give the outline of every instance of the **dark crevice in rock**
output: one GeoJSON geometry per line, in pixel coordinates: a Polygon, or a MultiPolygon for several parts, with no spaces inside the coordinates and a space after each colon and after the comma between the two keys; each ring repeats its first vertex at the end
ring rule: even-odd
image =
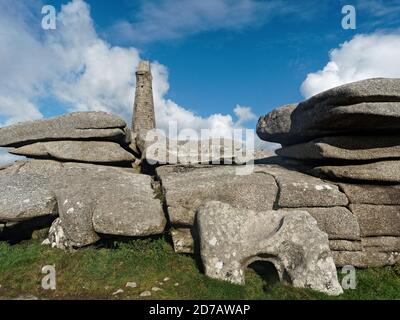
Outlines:
{"type": "Polygon", "coordinates": [[[258,260],[255,261],[248,265],[248,269],[252,269],[257,275],[261,277],[264,283],[263,287],[264,291],[268,291],[272,289],[274,286],[280,282],[280,278],[278,273],[273,263],[268,261],[258,260]]]}
{"type": "Polygon", "coordinates": [[[52,216],[47,216],[38,217],[25,221],[6,225],[2,231],[0,231],[0,241],[5,241],[12,245],[17,244],[25,240],[35,238],[35,232],[43,230],[41,233],[42,236],[46,236],[48,229],[56,218],[56,216],[52,216]]]}

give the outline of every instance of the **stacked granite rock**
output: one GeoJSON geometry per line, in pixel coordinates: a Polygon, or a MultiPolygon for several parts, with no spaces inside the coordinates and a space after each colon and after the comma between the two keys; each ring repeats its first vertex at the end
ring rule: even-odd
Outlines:
{"type": "Polygon", "coordinates": [[[0,224],[4,225],[0,237],[7,238],[23,226],[28,224],[37,228],[44,227],[52,223],[46,243],[62,248],[81,247],[97,242],[103,235],[134,236],[143,236],[162,233],[165,227],[166,221],[160,201],[155,197],[150,176],[140,174],[131,166],[136,157],[129,151],[130,135],[125,122],[121,118],[105,112],[77,112],[49,119],[26,122],[0,128],[0,147],[8,147],[10,153],[27,157],[27,160],[22,160],[0,170],[0,224]]]}
{"type": "MultiPolygon", "coordinates": [[[[337,87],[319,94],[297,105],[287,105],[274,110],[259,120],[257,127],[257,133],[262,140],[280,143],[283,147],[275,152],[282,157],[281,161],[290,164],[293,168],[326,180],[338,187],[348,200],[342,202],[339,208],[324,212],[339,219],[341,212],[351,213],[352,219],[356,221],[360,229],[360,237],[344,237],[341,242],[331,246],[338,264],[346,263],[361,266],[374,266],[392,264],[399,259],[400,243],[400,79],[389,79],[377,78],[357,82],[337,87]]],[[[316,210],[311,207],[307,209],[311,212],[316,210]]],[[[334,207],[332,201],[329,206],[334,207]]]]}

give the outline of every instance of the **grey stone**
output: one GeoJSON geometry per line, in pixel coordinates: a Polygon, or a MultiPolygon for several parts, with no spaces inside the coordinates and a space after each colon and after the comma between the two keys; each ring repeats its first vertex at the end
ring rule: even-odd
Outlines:
{"type": "Polygon", "coordinates": [[[341,267],[349,265],[359,268],[380,267],[393,265],[400,260],[400,254],[397,252],[384,252],[362,251],[357,252],[351,251],[332,251],[332,255],[334,259],[335,263],[337,267],[341,267]]]}
{"type": "Polygon", "coordinates": [[[290,170],[277,166],[264,166],[266,167],[261,166],[256,166],[255,172],[262,170],[274,176],[279,187],[279,191],[277,205],[281,208],[317,207],[326,207],[345,206],[348,204],[348,200],[345,194],[341,192],[337,186],[314,177],[296,171],[290,170]]]}
{"type": "Polygon", "coordinates": [[[321,166],[314,168],[313,172],[317,175],[342,180],[365,181],[371,182],[400,183],[400,160],[393,160],[391,161],[384,161],[365,164],[336,166],[321,166]]]}
{"type": "Polygon", "coordinates": [[[155,196],[151,187],[151,180],[150,176],[134,173],[133,169],[78,163],[60,163],[48,160],[33,160],[19,162],[15,165],[0,172],[0,201],[2,205],[0,209],[0,221],[10,222],[27,220],[36,217],[60,213],[60,218],[53,229],[57,233],[62,234],[69,246],[82,246],[95,242],[98,238],[95,232],[117,235],[136,236],[143,236],[161,233],[164,229],[166,221],[160,202],[155,196]]]}
{"type": "Polygon", "coordinates": [[[361,232],[362,237],[381,236],[400,236],[400,206],[369,205],[363,204],[351,204],[350,209],[357,217],[360,226],[361,232]]]}
{"type": "Polygon", "coordinates": [[[353,82],[327,90],[312,97],[302,103],[302,108],[307,109],[312,109],[320,105],[331,105],[335,106],[342,105],[347,105],[365,102],[400,102],[400,79],[384,78],[372,78],[369,79],[353,82]]]}
{"type": "Polygon", "coordinates": [[[166,219],[159,200],[154,198],[153,190],[151,188],[151,177],[144,175],[132,174],[121,177],[110,186],[110,190],[97,200],[97,205],[94,209],[93,214],[93,225],[96,232],[107,234],[129,236],[145,236],[163,233],[166,223],[166,219]],[[120,191],[113,193],[112,189],[120,191]]]}
{"type": "Polygon", "coordinates": [[[193,254],[194,252],[195,243],[192,234],[192,230],[189,228],[175,228],[171,230],[171,234],[174,247],[174,251],[177,253],[182,253],[193,254]]]}
{"type": "Polygon", "coordinates": [[[202,166],[164,166],[157,168],[156,172],[162,184],[166,201],[168,213],[171,223],[183,226],[193,226],[196,211],[199,206],[206,201],[213,200],[223,201],[230,204],[235,207],[250,209],[268,210],[273,208],[277,192],[277,187],[273,177],[263,172],[255,172],[249,175],[237,175],[236,166],[202,166]]]}
{"type": "Polygon", "coordinates": [[[256,129],[256,133],[262,140],[279,143],[285,145],[292,144],[299,141],[303,141],[303,137],[296,137],[292,134],[291,129],[291,116],[292,112],[297,108],[297,104],[289,104],[276,108],[266,115],[259,118],[256,129]]]}
{"type": "Polygon", "coordinates": [[[29,164],[30,169],[24,168],[28,163],[22,161],[4,170],[0,171],[0,221],[9,222],[17,222],[27,220],[36,217],[50,215],[57,215],[57,201],[53,189],[47,182],[53,177],[58,177],[61,171],[61,165],[53,162],[35,163],[29,164]]]}
{"type": "Polygon", "coordinates": [[[362,239],[362,246],[363,246],[365,250],[369,251],[388,252],[400,252],[400,237],[368,237],[362,239]]]}
{"type": "Polygon", "coordinates": [[[301,103],[292,114],[292,123],[291,132],[293,136],[297,133],[307,132],[308,136],[317,137],[332,135],[344,134],[349,135],[353,133],[364,133],[369,134],[373,128],[375,135],[378,131],[385,132],[391,131],[395,132],[400,127],[400,102],[364,102],[362,103],[338,106],[326,105],[315,106],[313,109],[304,110],[301,103]]]}
{"type": "Polygon", "coordinates": [[[132,123],[132,129],[134,134],[144,133],[148,130],[154,129],[156,125],[155,120],[154,103],[152,89],[152,77],[150,65],[150,61],[140,61],[137,68],[136,73],[136,85],[134,107],[132,123]]]}
{"type": "Polygon", "coordinates": [[[240,284],[244,283],[244,269],[254,261],[268,261],[273,263],[282,281],[285,273],[294,287],[304,287],[309,288],[333,295],[337,295],[343,292],[338,282],[336,269],[330,252],[327,235],[317,227],[317,222],[307,212],[267,211],[256,211],[244,209],[236,209],[229,205],[215,201],[207,203],[199,208],[197,218],[200,237],[200,244],[201,256],[207,276],[240,284]]]}
{"type": "Polygon", "coordinates": [[[139,296],[142,297],[150,297],[152,295],[151,291],[144,291],[142,292],[141,292],[139,296]]]}
{"type": "Polygon", "coordinates": [[[362,245],[361,241],[338,240],[337,240],[331,240],[330,239],[329,244],[331,251],[361,251],[362,249],[362,245]]]}
{"type": "Polygon", "coordinates": [[[352,83],[331,89],[315,96],[295,106],[279,108],[260,118],[257,128],[257,133],[261,139],[286,145],[290,145],[311,140],[315,138],[330,135],[357,133],[363,132],[368,133],[373,129],[374,133],[379,130],[384,131],[396,131],[400,126],[400,79],[393,79],[375,78],[352,83]]]}
{"type": "Polygon", "coordinates": [[[350,184],[340,183],[339,185],[341,189],[346,195],[352,204],[363,204],[386,205],[400,205],[400,185],[382,185],[350,184]]]}
{"type": "Polygon", "coordinates": [[[113,142],[101,141],[73,141],[69,140],[67,141],[40,142],[25,146],[9,151],[12,154],[30,157],[35,157],[52,158],[67,161],[74,161],[94,163],[107,163],[128,162],[132,162],[136,159],[132,154],[123,149],[119,144],[113,142]]]}
{"type": "MultiPolygon", "coordinates": [[[[374,78],[343,85],[323,92],[299,104],[295,111],[292,114],[291,130],[294,132],[314,131],[314,133],[339,132],[349,132],[370,131],[371,127],[375,131],[381,129],[398,129],[400,122],[400,79],[396,79],[374,78]]],[[[318,134],[321,136],[325,134],[318,134]]]]}
{"type": "Polygon", "coordinates": [[[94,230],[92,222],[93,207],[95,206],[94,202],[96,201],[92,194],[92,190],[91,186],[78,186],[75,188],[62,189],[55,191],[58,204],[58,211],[60,218],[60,224],[66,237],[64,238],[69,239],[68,246],[73,247],[82,247],[97,242],[100,238],[94,230]]]}
{"type": "Polygon", "coordinates": [[[138,147],[141,151],[142,155],[142,160],[152,165],[177,164],[187,165],[194,164],[207,164],[211,163],[218,164],[222,162],[226,164],[238,163],[243,164],[255,158],[253,152],[244,150],[242,142],[224,138],[217,138],[198,140],[175,140],[167,138],[164,134],[156,130],[148,130],[146,136],[140,135],[137,139],[138,143],[138,147]]]}
{"type": "Polygon", "coordinates": [[[63,227],[62,222],[60,218],[57,218],[52,224],[49,231],[48,238],[43,241],[41,245],[49,245],[53,248],[57,248],[63,250],[73,247],[73,245],[70,240],[69,240],[65,234],[63,227]]]}
{"type": "Polygon", "coordinates": [[[137,288],[138,286],[136,282],[127,282],[125,286],[125,287],[132,288],[137,288]]]}
{"type": "Polygon", "coordinates": [[[345,207],[334,207],[326,208],[320,207],[322,208],[300,208],[292,209],[290,210],[302,211],[306,211],[313,217],[314,217],[318,224],[318,227],[323,231],[327,233],[330,240],[360,240],[360,227],[357,220],[357,217],[345,207]]]}
{"type": "Polygon", "coordinates": [[[396,135],[392,136],[346,136],[324,137],[305,143],[293,145],[276,150],[276,153],[281,156],[297,159],[315,160],[328,159],[351,160],[359,161],[362,160],[372,160],[381,159],[400,158],[400,136],[396,135]]]}
{"type": "Polygon", "coordinates": [[[48,119],[29,121],[12,125],[6,127],[0,128],[0,147],[16,147],[36,142],[56,140],[85,139],[98,139],[118,141],[126,141],[125,131],[126,123],[120,118],[111,114],[103,112],[76,112],[48,119]]]}

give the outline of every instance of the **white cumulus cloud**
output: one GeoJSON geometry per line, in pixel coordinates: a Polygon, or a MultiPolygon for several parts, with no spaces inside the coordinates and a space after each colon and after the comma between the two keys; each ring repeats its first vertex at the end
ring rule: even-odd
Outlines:
{"type": "Polygon", "coordinates": [[[400,33],[385,34],[380,33],[365,35],[357,35],[351,40],[340,45],[339,48],[333,49],[330,53],[330,61],[322,70],[309,74],[301,87],[302,94],[307,98],[311,96],[331,88],[344,84],[369,78],[377,77],[400,78],[400,33]]]}
{"type": "MultiPolygon", "coordinates": [[[[41,24],[40,9],[38,17],[32,14],[32,8],[24,3],[18,3],[18,11],[12,0],[1,0],[0,5],[0,95],[0,126],[22,121],[42,118],[40,98],[46,98],[60,102],[53,106],[46,106],[46,110],[53,108],[61,108],[65,111],[107,111],[120,115],[130,124],[132,113],[135,83],[135,70],[140,58],[139,49],[132,47],[112,46],[97,34],[90,13],[90,6],[84,0],[74,0],[63,6],[57,17],[57,29],[48,31],[32,28],[32,23],[41,24]]],[[[254,118],[250,108],[237,106],[234,111],[236,120],[229,114],[213,114],[206,117],[202,117],[167,98],[169,87],[167,67],[153,60],[152,66],[155,107],[158,127],[167,130],[169,121],[177,121],[178,129],[189,128],[197,130],[211,128],[213,136],[231,136],[233,128],[240,128],[243,123],[254,118]]],[[[3,155],[2,159],[12,159],[3,155]]],[[[53,113],[60,113],[58,109],[53,113]]]]}

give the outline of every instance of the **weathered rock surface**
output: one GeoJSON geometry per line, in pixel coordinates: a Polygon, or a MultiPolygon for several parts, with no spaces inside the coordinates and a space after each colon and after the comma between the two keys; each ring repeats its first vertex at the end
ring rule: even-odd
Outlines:
{"type": "Polygon", "coordinates": [[[166,201],[167,208],[170,220],[172,224],[191,226],[194,223],[195,213],[198,207],[206,201],[215,200],[222,201],[230,204],[234,207],[258,210],[266,210],[273,209],[275,200],[278,190],[275,181],[273,177],[263,172],[255,172],[249,175],[237,175],[235,166],[163,166],[156,169],[158,177],[160,178],[166,201]]]}
{"type": "Polygon", "coordinates": [[[267,166],[257,165],[255,168],[255,172],[262,170],[274,176],[277,182],[280,191],[278,195],[277,205],[281,208],[321,207],[347,206],[348,200],[345,194],[341,192],[337,186],[314,177],[305,174],[290,170],[277,166],[267,166]]]}
{"type": "Polygon", "coordinates": [[[383,252],[399,252],[400,254],[400,237],[368,237],[362,239],[362,245],[365,250],[383,252]]]}
{"type": "Polygon", "coordinates": [[[142,160],[146,160],[150,165],[177,164],[187,165],[194,164],[206,164],[213,163],[218,164],[222,161],[227,164],[238,163],[245,163],[255,157],[252,152],[244,150],[242,142],[224,138],[220,139],[218,138],[198,140],[175,140],[167,138],[165,135],[157,130],[152,130],[147,132],[146,136],[141,135],[137,136],[138,146],[142,154],[142,160]]]}
{"type": "MultiPolygon", "coordinates": [[[[62,228],[62,233],[68,243],[61,246],[70,247],[82,247],[96,242],[101,238],[95,233],[92,221],[93,209],[96,200],[93,196],[91,186],[78,186],[72,190],[71,188],[56,190],[55,192],[58,204],[59,222],[53,227],[60,228],[56,233],[60,234],[62,228]]],[[[59,241],[54,241],[57,247],[60,247],[59,241]]]]}
{"type": "Polygon", "coordinates": [[[190,228],[175,228],[171,230],[171,235],[174,247],[174,251],[177,253],[184,253],[193,254],[195,249],[195,241],[190,228]]]}
{"type": "Polygon", "coordinates": [[[361,241],[338,240],[331,240],[330,239],[329,244],[331,251],[362,251],[362,245],[361,241]]]}
{"type": "Polygon", "coordinates": [[[95,231],[99,233],[116,235],[131,236],[147,236],[162,233],[166,224],[166,220],[159,200],[155,198],[151,185],[151,177],[144,175],[131,174],[122,176],[113,182],[108,191],[98,198],[97,205],[94,209],[93,214],[93,223],[95,231]],[[118,190],[118,192],[112,191],[113,190],[118,190]]]}
{"type": "Polygon", "coordinates": [[[334,259],[336,266],[341,267],[347,265],[351,265],[358,268],[379,267],[393,265],[400,260],[400,254],[397,252],[385,252],[363,251],[358,252],[350,251],[332,251],[332,255],[334,259]]]}
{"type": "Polygon", "coordinates": [[[43,241],[41,245],[51,245],[51,247],[60,249],[64,250],[73,247],[73,244],[70,239],[67,238],[64,231],[61,219],[57,218],[52,224],[49,231],[48,238],[43,241]]]}
{"type": "Polygon", "coordinates": [[[286,145],[290,145],[311,140],[323,136],[367,132],[373,127],[375,131],[396,131],[400,126],[400,79],[392,79],[376,78],[355,82],[331,89],[317,95],[299,104],[295,107],[289,107],[285,106],[277,109],[265,116],[260,118],[257,128],[257,133],[261,139],[286,145]]]}
{"type": "Polygon", "coordinates": [[[76,112],[48,119],[29,121],[0,128],[0,147],[17,147],[35,142],[57,140],[84,139],[97,139],[119,141],[125,141],[127,137],[125,133],[126,127],[126,123],[120,118],[111,114],[103,112],[76,112]]]}
{"type": "Polygon", "coordinates": [[[317,175],[342,180],[354,180],[384,183],[400,183],[400,160],[394,160],[390,161],[384,161],[365,164],[355,165],[331,166],[321,166],[314,168],[313,172],[317,175]]]}
{"type": "Polygon", "coordinates": [[[290,283],[296,287],[306,287],[333,295],[342,294],[342,289],[338,282],[335,266],[329,249],[328,236],[317,227],[317,222],[306,212],[269,211],[259,212],[243,209],[236,209],[229,205],[215,201],[211,201],[199,208],[197,218],[199,228],[201,257],[205,268],[205,274],[211,277],[240,284],[244,284],[244,268],[255,261],[268,261],[273,263],[281,279],[286,275],[290,283]]]}
{"type": "Polygon", "coordinates": [[[362,185],[340,183],[339,185],[341,189],[346,195],[352,204],[364,204],[387,205],[400,205],[400,185],[374,185],[360,184],[362,185]]]}
{"type": "Polygon", "coordinates": [[[314,108],[304,109],[301,103],[292,114],[292,134],[299,132],[306,132],[314,137],[329,135],[360,133],[371,133],[371,127],[374,128],[374,134],[378,131],[385,132],[398,130],[400,123],[399,111],[400,109],[400,102],[364,102],[356,104],[338,106],[326,105],[315,105],[314,108]]]}
{"type": "Polygon", "coordinates": [[[303,109],[307,110],[316,108],[316,106],[325,105],[330,105],[335,106],[355,104],[365,102],[400,102],[400,79],[384,78],[372,78],[347,84],[333,88],[316,95],[301,103],[303,109]]]}
{"type": "Polygon", "coordinates": [[[22,161],[12,166],[0,171],[0,221],[9,222],[17,222],[27,220],[36,217],[50,215],[58,215],[56,198],[52,189],[47,183],[52,177],[57,178],[61,170],[61,165],[54,163],[29,163],[22,161]],[[28,164],[29,169],[25,168],[28,164]]]}
{"type": "Polygon", "coordinates": [[[280,143],[284,145],[292,144],[297,141],[302,141],[305,139],[302,137],[295,138],[291,131],[291,115],[297,106],[297,104],[288,104],[275,109],[266,115],[259,118],[257,125],[256,131],[258,136],[263,140],[273,142],[280,143]]]}
{"type": "Polygon", "coordinates": [[[122,169],[115,167],[76,163],[63,163],[47,160],[31,160],[20,162],[0,172],[0,204],[0,221],[23,221],[35,217],[60,214],[60,218],[55,229],[61,230],[68,243],[78,247],[95,242],[98,238],[95,232],[117,235],[136,236],[142,236],[161,233],[164,229],[166,223],[160,201],[155,199],[149,176],[133,173],[133,169],[122,169]]]}
{"type": "Polygon", "coordinates": [[[400,206],[369,205],[361,204],[351,204],[350,208],[354,215],[356,215],[360,226],[361,232],[362,237],[380,236],[400,236],[400,206]]]}
{"type": "Polygon", "coordinates": [[[107,163],[128,162],[132,162],[136,159],[132,154],[123,149],[119,144],[113,142],[101,141],[73,141],[70,140],[66,141],[39,142],[8,151],[13,154],[30,157],[53,158],[58,160],[86,162],[93,163],[107,163]]]}
{"type": "Polygon", "coordinates": [[[332,159],[347,160],[372,160],[381,159],[400,158],[400,137],[397,135],[391,136],[346,136],[324,137],[305,143],[293,145],[276,150],[276,153],[281,156],[297,159],[312,160],[332,159]]]}
{"type": "Polygon", "coordinates": [[[327,233],[330,240],[360,240],[360,227],[357,220],[357,217],[353,214],[347,208],[343,207],[318,208],[312,207],[314,208],[297,208],[292,210],[306,211],[313,217],[314,217],[318,224],[318,227],[323,231],[327,233]]]}

